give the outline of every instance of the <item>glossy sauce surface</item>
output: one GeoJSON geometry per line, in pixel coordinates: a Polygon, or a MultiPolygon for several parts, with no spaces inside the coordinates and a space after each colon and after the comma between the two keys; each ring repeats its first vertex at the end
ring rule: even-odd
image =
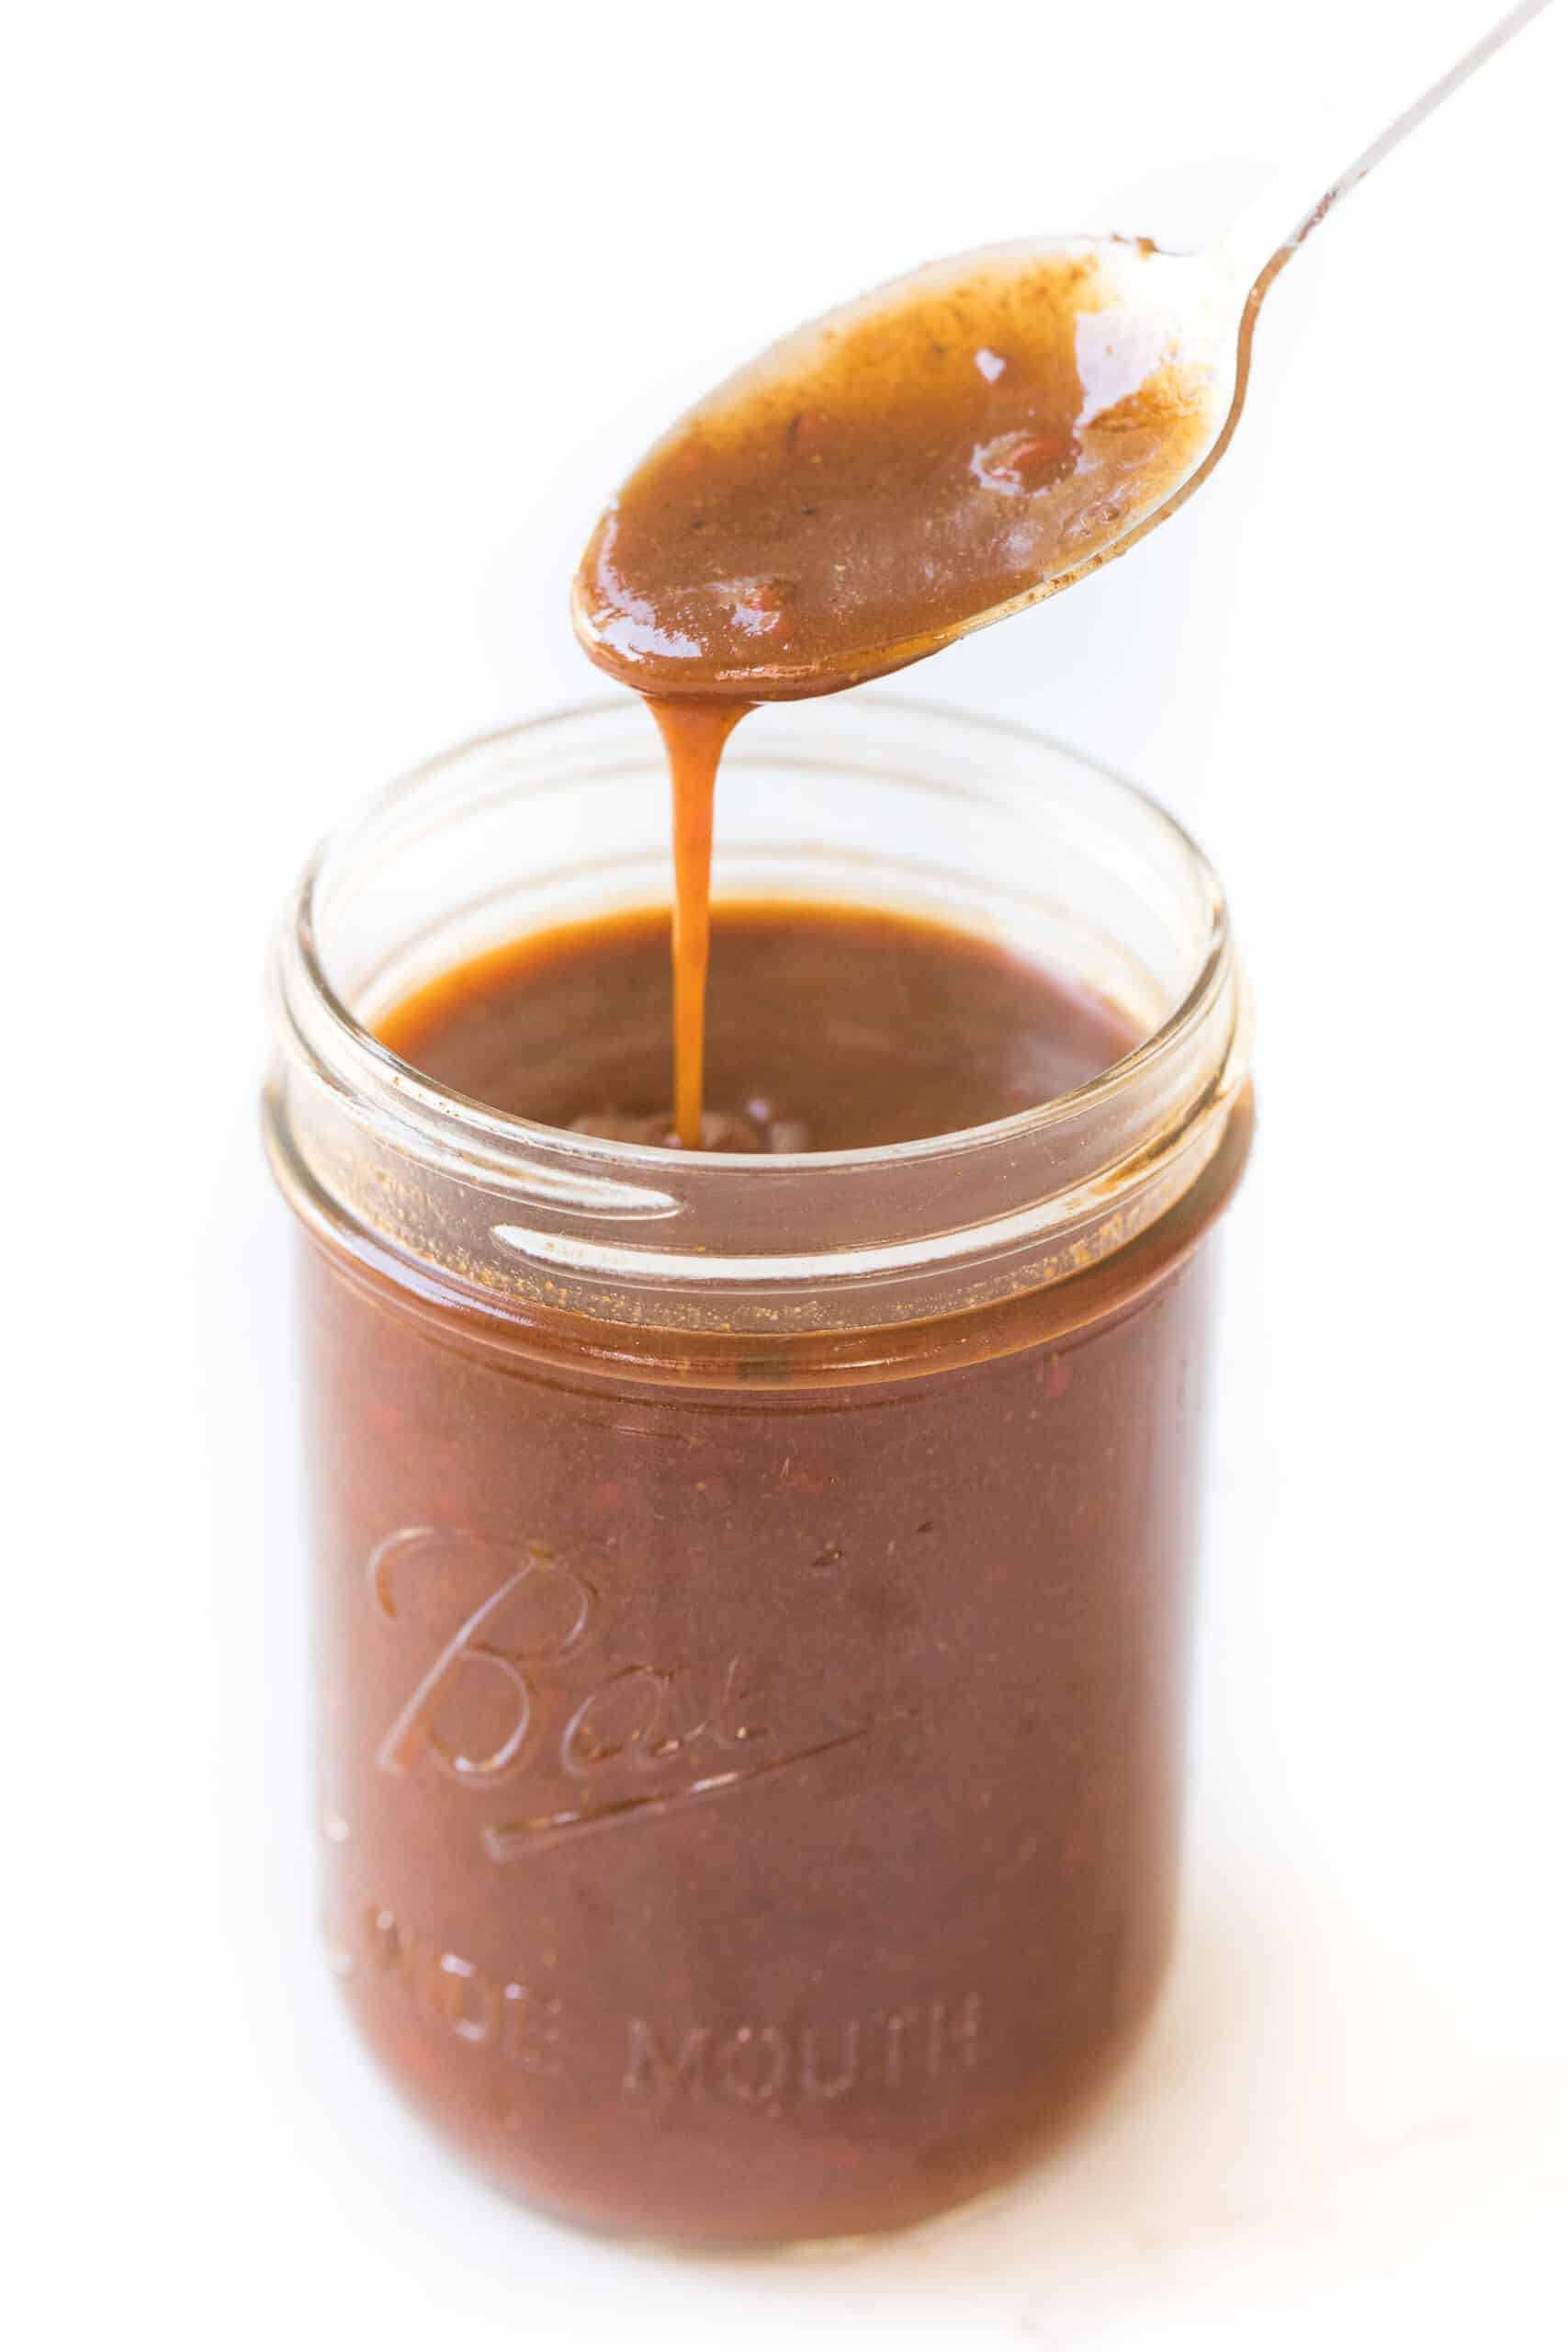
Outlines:
{"type": "MultiPolygon", "coordinates": [[[[888,911],[785,902],[732,902],[713,910],[707,1148],[748,1151],[854,1150],[953,1132],[1033,1107],[1100,1074],[1138,1040],[1130,1019],[1092,993],[982,938],[888,911]]],[[[672,1142],[669,1084],[671,1035],[668,915],[655,909],[528,937],[452,970],[382,1020],[378,1034],[405,1060],[464,1095],[547,1125],[644,1142],[672,1142]]]]}
{"type": "Polygon", "coordinates": [[[600,667],[649,695],[769,699],[823,694],[897,668],[932,650],[979,616],[1010,605],[1085,566],[1174,492],[1209,445],[1214,422],[1208,374],[1181,358],[1149,318],[1118,302],[1091,252],[1072,248],[1005,249],[931,266],[790,335],[696,405],[647,455],[604,512],[578,571],[573,603],[581,640],[600,667]]]}

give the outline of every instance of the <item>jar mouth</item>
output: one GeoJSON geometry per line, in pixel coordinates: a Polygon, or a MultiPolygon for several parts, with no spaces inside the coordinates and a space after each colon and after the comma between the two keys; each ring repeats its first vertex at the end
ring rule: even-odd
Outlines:
{"type": "Polygon", "coordinates": [[[379,1041],[365,1004],[335,975],[323,933],[399,859],[411,861],[467,811],[515,808],[531,792],[556,790],[560,759],[586,782],[662,764],[655,731],[633,696],[597,700],[480,737],[410,772],[330,833],[307,865],[282,922],[274,966],[282,1083],[295,1099],[274,1115],[286,1164],[319,1118],[305,1114],[300,1081],[331,1114],[336,1138],[283,1172],[297,1199],[307,1173],[329,1203],[406,1250],[434,1213],[431,1191],[458,1185],[468,1197],[461,1274],[491,1291],[551,1294],[592,1284],[595,1312],[618,1312],[624,1293],[652,1286],[661,1320],[681,1284],[778,1293],[780,1284],[889,1283],[904,1273],[1007,1260],[1015,1288],[1019,1253],[1034,1250],[1034,1280],[1052,1281],[1118,1246],[1187,1189],[1210,1157],[1246,1073],[1246,1018],[1224,896],[1212,866],[1182,826],[1139,787],[1026,728],[891,695],[867,692],[827,705],[790,705],[776,741],[760,710],[728,752],[719,793],[759,762],[922,794],[957,842],[998,816],[1025,830],[1033,821],[1034,770],[1069,780],[1084,809],[1093,805],[1108,842],[1127,843],[1122,896],[1135,903],[1139,879],[1167,894],[1172,946],[1160,1015],[1122,1057],[1066,1093],[975,1126],[872,1148],[784,1153],[699,1152],[579,1134],[495,1109],[424,1075],[379,1041]],[[351,1169],[355,1136],[380,1165],[368,1194],[351,1169]]]}
{"type": "MultiPolygon", "coordinates": [[[[777,1170],[881,1166],[939,1155],[955,1144],[1027,1137],[1067,1120],[1176,1044],[1201,1018],[1222,972],[1228,944],[1228,913],[1217,876],[1195,839],[1151,794],[1111,770],[1028,728],[942,705],[867,690],[856,700],[917,718],[947,720],[1036,748],[1046,746],[1077,759],[1134,800],[1169,835],[1213,893],[1213,922],[1206,953],[1184,998],[1150,1034],[1102,1071],[1045,1102],[976,1125],[878,1147],[791,1153],[702,1152],[701,1165],[745,1176],[765,1167],[777,1170]]],[[[347,1006],[326,971],[316,940],[313,898],[326,864],[369,816],[400,801],[454,762],[564,723],[622,711],[624,702],[603,697],[552,711],[536,719],[476,736],[396,780],[363,811],[326,836],[307,862],[291,906],[302,969],[347,1052],[360,1057],[397,1091],[400,1108],[426,1105],[462,1118],[491,1138],[515,1137],[519,1145],[564,1147],[612,1178],[617,1169],[637,1169],[654,1177],[693,1166],[693,1154],[675,1148],[581,1135],[502,1111],[444,1085],[393,1053],[347,1006]]]]}

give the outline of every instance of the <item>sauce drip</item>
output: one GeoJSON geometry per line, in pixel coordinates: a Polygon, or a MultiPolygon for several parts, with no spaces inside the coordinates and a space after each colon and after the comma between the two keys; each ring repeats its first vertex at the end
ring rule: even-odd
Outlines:
{"type": "Polygon", "coordinates": [[[711,920],[711,865],[715,789],[720,757],[728,736],[751,705],[729,697],[708,705],[653,697],[649,704],[665,742],[671,783],[674,881],[674,910],[671,941],[674,1005],[673,1066],[674,1136],[682,1148],[695,1149],[703,1144],[705,1024],[711,920]]]}
{"type": "Polygon", "coordinates": [[[790,335],[698,403],[648,454],[602,514],[576,574],[573,608],[580,639],[595,663],[649,698],[670,751],[675,831],[675,1132],[687,1148],[702,1141],[702,1041],[714,777],[725,739],[753,703],[830,693],[924,657],[973,626],[1043,596],[1089,569],[1177,490],[1210,445],[1215,418],[1210,376],[1087,246],[1025,246],[932,265],[790,335]]]}

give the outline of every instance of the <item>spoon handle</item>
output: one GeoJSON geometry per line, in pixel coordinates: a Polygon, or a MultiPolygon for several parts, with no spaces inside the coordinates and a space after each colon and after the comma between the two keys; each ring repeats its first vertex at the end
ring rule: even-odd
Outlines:
{"type": "Polygon", "coordinates": [[[1267,185],[1224,241],[1244,283],[1252,281],[1247,308],[1253,311],[1280,269],[1347,194],[1483,63],[1549,5],[1549,0],[1523,0],[1486,26],[1495,0],[1461,0],[1461,6],[1435,8],[1383,74],[1369,76],[1315,140],[1267,185]],[[1295,222],[1281,241],[1280,221],[1295,222]]]}

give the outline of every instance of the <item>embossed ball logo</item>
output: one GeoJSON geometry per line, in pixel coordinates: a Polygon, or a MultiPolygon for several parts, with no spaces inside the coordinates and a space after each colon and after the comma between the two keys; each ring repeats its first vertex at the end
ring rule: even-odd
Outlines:
{"type": "Polygon", "coordinates": [[[759,1663],[734,1653],[690,1662],[616,1655],[612,1610],[589,1579],[539,1542],[508,1549],[451,1527],[400,1528],[376,1545],[368,1563],[369,1594],[379,1620],[410,1638],[425,1637],[405,1699],[376,1747],[378,1768],[394,1777],[432,1770],[479,1797],[505,1790],[507,1802],[478,1828],[483,1849],[498,1862],[741,1789],[863,1738],[897,1712],[830,1722],[812,1702],[784,1691],[759,1663]]]}

